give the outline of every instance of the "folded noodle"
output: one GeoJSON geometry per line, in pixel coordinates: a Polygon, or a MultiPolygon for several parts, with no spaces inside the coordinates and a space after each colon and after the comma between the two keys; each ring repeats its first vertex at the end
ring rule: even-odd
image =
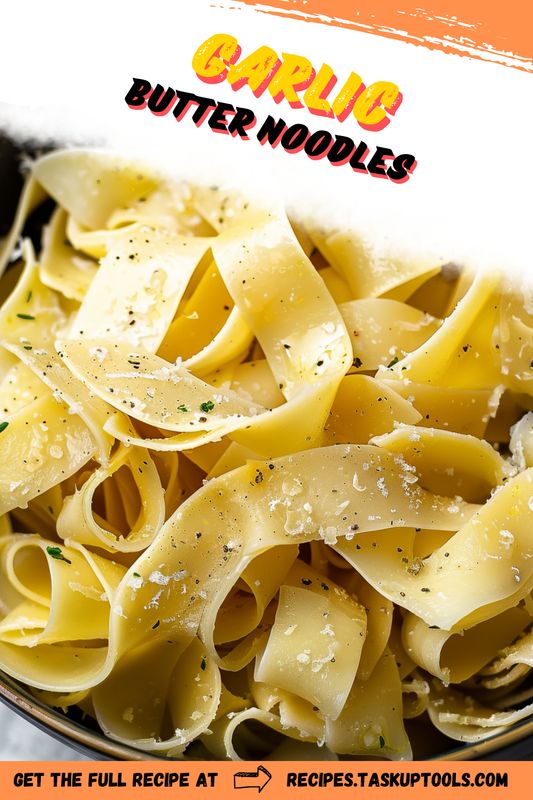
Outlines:
{"type": "Polygon", "coordinates": [[[0,385],[0,668],[32,689],[40,702],[89,715],[106,735],[146,753],[174,758],[334,758],[410,759],[430,726],[457,741],[479,742],[531,717],[533,652],[533,400],[533,295],[528,279],[514,286],[498,271],[478,273],[370,242],[364,231],[328,229],[295,213],[258,205],[231,186],[196,187],[104,151],[68,150],[36,160],[0,256],[0,385]],[[13,253],[30,214],[47,196],[54,205],[38,247],[25,238],[13,253]]]}

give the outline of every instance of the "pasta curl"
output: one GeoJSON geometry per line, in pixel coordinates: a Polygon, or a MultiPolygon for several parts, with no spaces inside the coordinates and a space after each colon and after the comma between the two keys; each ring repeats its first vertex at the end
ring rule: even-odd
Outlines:
{"type": "Polygon", "coordinates": [[[33,691],[41,701],[66,710],[78,705],[110,737],[145,752],[179,758],[354,758],[408,759],[418,754],[412,727],[431,726],[456,741],[478,742],[533,716],[533,650],[533,305],[529,283],[514,285],[498,272],[477,274],[368,243],[358,230],[332,230],[279,209],[254,205],[235,188],[191,186],[106,152],[70,149],[49,154],[34,164],[0,255],[0,460],[0,668],[33,691]],[[23,236],[27,217],[47,198],[55,203],[38,247],[23,236]],[[10,258],[21,235],[21,259],[10,258]]]}

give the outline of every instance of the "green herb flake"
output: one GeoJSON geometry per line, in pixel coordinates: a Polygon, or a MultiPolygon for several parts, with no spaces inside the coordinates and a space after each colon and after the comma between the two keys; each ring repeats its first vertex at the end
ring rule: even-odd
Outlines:
{"type": "Polygon", "coordinates": [[[381,735],[380,734],[379,739],[380,748],[383,748],[385,745],[385,740],[383,736],[381,735]]]}
{"type": "Polygon", "coordinates": [[[139,573],[135,572],[133,572],[133,576],[137,578],[139,578],[142,576],[139,573]]]}
{"type": "Polygon", "coordinates": [[[56,546],[47,546],[46,549],[47,552],[52,558],[66,562],[67,564],[71,564],[72,562],[64,556],[60,547],[56,546]]]}
{"type": "Polygon", "coordinates": [[[153,631],[154,630],[158,628],[160,624],[160,620],[157,620],[152,627],[153,631]]]}
{"type": "Polygon", "coordinates": [[[210,400],[207,401],[200,404],[200,408],[202,412],[207,413],[213,410],[215,406],[214,407],[214,403],[210,400]]]}
{"type": "Polygon", "coordinates": [[[35,320],[35,316],[29,314],[21,313],[17,313],[16,316],[21,319],[23,320],[27,320],[31,321],[35,320]]]}
{"type": "Polygon", "coordinates": [[[387,366],[387,368],[391,368],[398,363],[400,359],[396,356],[390,361],[390,362],[387,366]]]}
{"type": "Polygon", "coordinates": [[[179,411],[183,412],[187,412],[190,410],[183,404],[182,404],[177,407],[178,412],[179,411]]]}
{"type": "Polygon", "coordinates": [[[207,660],[205,656],[204,656],[201,661],[200,667],[202,671],[205,671],[207,664],[207,660]]]}
{"type": "Polygon", "coordinates": [[[362,366],[363,362],[362,361],[359,357],[356,357],[353,359],[352,366],[358,369],[362,366]]]}
{"type": "Polygon", "coordinates": [[[32,350],[32,346],[30,345],[23,345],[24,349],[28,351],[32,350]]]}
{"type": "Polygon", "coordinates": [[[26,303],[29,303],[31,301],[32,295],[32,290],[29,290],[27,294],[26,301],[26,303]]]}
{"type": "Polygon", "coordinates": [[[0,423],[0,433],[2,432],[8,427],[9,423],[8,421],[2,421],[4,422],[0,423]]]}

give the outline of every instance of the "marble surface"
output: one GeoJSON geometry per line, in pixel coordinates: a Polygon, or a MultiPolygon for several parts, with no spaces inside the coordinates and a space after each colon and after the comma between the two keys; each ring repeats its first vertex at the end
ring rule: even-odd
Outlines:
{"type": "Polygon", "coordinates": [[[0,703],[0,760],[4,761],[13,760],[85,760],[85,757],[72,748],[64,745],[23,718],[2,703],[0,703]]]}

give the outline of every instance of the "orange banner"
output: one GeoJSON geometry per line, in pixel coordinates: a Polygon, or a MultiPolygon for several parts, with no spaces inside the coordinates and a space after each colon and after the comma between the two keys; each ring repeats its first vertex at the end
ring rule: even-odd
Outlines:
{"type": "Polygon", "coordinates": [[[429,0],[425,3],[393,0],[303,0],[267,0],[264,4],[254,0],[237,0],[260,11],[308,21],[347,27],[429,48],[494,62],[533,72],[533,38],[532,34],[533,5],[525,0],[508,0],[504,3],[481,0],[429,0]]]}
{"type": "Polygon", "coordinates": [[[190,797],[199,800],[206,798],[242,800],[260,795],[275,800],[326,798],[334,790],[339,797],[353,798],[354,791],[359,799],[390,800],[404,796],[408,800],[452,800],[498,799],[526,800],[530,797],[533,774],[533,764],[525,762],[442,762],[437,765],[418,762],[265,762],[152,762],[132,763],[91,761],[85,762],[0,762],[0,788],[2,800],[37,800],[68,797],[74,800],[93,797],[98,800],[112,800],[190,797]]]}

